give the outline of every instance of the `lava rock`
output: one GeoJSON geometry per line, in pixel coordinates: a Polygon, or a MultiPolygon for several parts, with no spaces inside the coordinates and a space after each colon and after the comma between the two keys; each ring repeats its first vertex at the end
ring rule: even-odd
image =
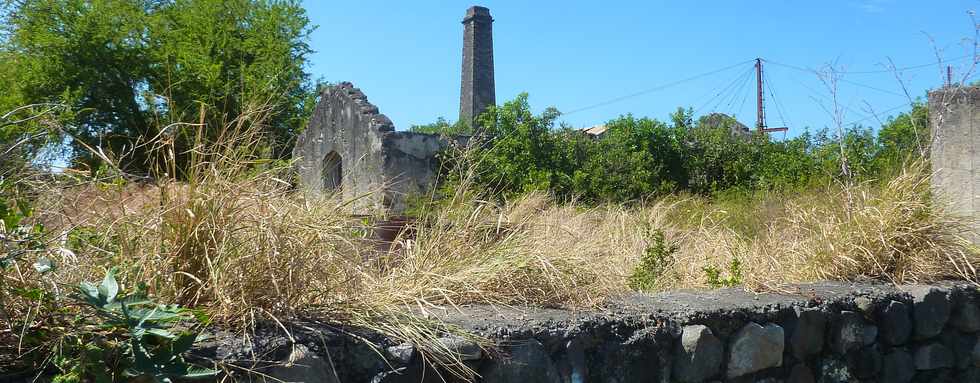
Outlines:
{"type": "Polygon", "coordinates": [[[954,363],[954,359],[952,351],[944,345],[935,342],[922,345],[916,348],[914,355],[914,365],[917,370],[931,370],[943,368],[948,368],[952,367],[954,363]]]}
{"type": "Polygon", "coordinates": [[[865,326],[864,320],[860,314],[852,311],[842,311],[840,316],[837,320],[833,322],[830,335],[830,344],[832,351],[842,355],[859,348],[863,345],[865,326]]]}
{"type": "Polygon", "coordinates": [[[815,383],[813,373],[805,364],[801,363],[796,365],[791,369],[788,377],[785,383],[815,383]]]}
{"type": "Polygon", "coordinates": [[[510,354],[509,358],[491,360],[481,368],[480,374],[485,382],[528,382],[561,383],[561,378],[558,371],[543,345],[535,339],[529,339],[518,344],[510,349],[510,354]]]}
{"type": "Polygon", "coordinates": [[[719,372],[724,355],[724,345],[711,331],[707,326],[699,325],[693,325],[683,327],[681,338],[678,343],[674,360],[672,377],[675,381],[692,383],[701,382],[715,375],[719,372]]]}
{"type": "Polygon", "coordinates": [[[882,368],[880,372],[880,382],[906,383],[911,382],[916,372],[914,363],[911,355],[907,352],[901,349],[894,349],[884,355],[882,359],[882,368]]]}
{"type": "Polygon", "coordinates": [[[823,348],[827,320],[825,315],[820,309],[814,308],[808,309],[796,309],[794,317],[788,324],[787,331],[791,334],[789,340],[790,347],[794,356],[801,360],[813,355],[819,354],[823,348]]]}
{"type": "Polygon", "coordinates": [[[741,328],[732,338],[728,364],[727,377],[733,378],[768,368],[782,366],[785,336],[782,327],[771,323],[764,326],[751,322],[741,328]]]}
{"type": "Polygon", "coordinates": [[[949,322],[956,328],[961,331],[969,333],[980,331],[980,307],[975,301],[969,300],[957,305],[949,322]]]}
{"type": "Polygon", "coordinates": [[[976,367],[980,367],[980,342],[977,342],[977,343],[974,348],[972,353],[973,365],[976,367]]]}
{"type": "Polygon", "coordinates": [[[951,311],[950,293],[947,289],[931,286],[915,286],[909,291],[913,298],[913,314],[914,332],[915,338],[920,340],[930,338],[939,335],[946,323],[949,319],[951,311]]]}
{"type": "Polygon", "coordinates": [[[850,383],[854,380],[846,364],[842,361],[835,358],[826,358],[822,360],[820,367],[820,375],[818,381],[821,383],[850,383]]]}
{"type": "Polygon", "coordinates": [[[863,327],[862,336],[862,345],[867,346],[872,345],[876,340],[878,336],[879,331],[877,326],[871,325],[867,325],[863,327]]]}
{"type": "Polygon", "coordinates": [[[259,381],[277,382],[275,381],[286,382],[331,383],[340,383],[332,366],[315,353],[311,351],[305,346],[301,344],[293,345],[292,350],[285,361],[280,365],[275,366],[263,373],[267,376],[260,376],[259,381]]]}
{"type": "Polygon", "coordinates": [[[912,324],[911,317],[907,304],[898,301],[892,300],[881,310],[878,316],[878,323],[881,327],[880,328],[879,336],[882,343],[893,346],[901,345],[907,342],[912,332],[912,324]]]}
{"type": "Polygon", "coordinates": [[[883,359],[881,354],[877,347],[867,347],[847,354],[847,363],[849,371],[856,377],[860,379],[869,379],[878,374],[882,367],[883,359]]]}
{"type": "Polygon", "coordinates": [[[448,350],[455,352],[462,361],[479,360],[482,356],[482,350],[478,344],[474,342],[458,336],[447,336],[439,339],[439,342],[443,344],[448,350]]]}
{"type": "Polygon", "coordinates": [[[416,352],[414,347],[410,342],[397,345],[386,348],[387,353],[391,357],[390,360],[401,366],[409,364],[412,360],[416,352]]]}

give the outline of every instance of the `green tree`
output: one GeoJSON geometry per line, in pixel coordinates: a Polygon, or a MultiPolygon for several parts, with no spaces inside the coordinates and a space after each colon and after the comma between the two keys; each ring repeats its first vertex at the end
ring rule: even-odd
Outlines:
{"type": "Polygon", "coordinates": [[[72,137],[74,165],[96,167],[100,161],[81,148],[85,145],[103,149],[106,153],[129,154],[122,162],[129,171],[147,172],[155,164],[145,140],[166,133],[175,139],[180,164],[191,137],[203,130],[204,136],[213,139],[224,125],[242,114],[249,107],[257,105],[267,110],[268,142],[257,144],[268,156],[280,157],[288,154],[295,132],[303,126],[315,95],[305,70],[310,24],[298,1],[244,0],[28,0],[6,3],[0,53],[0,80],[8,91],[0,100],[0,110],[9,110],[22,105],[41,103],[64,104],[76,112],[64,131],[72,137]],[[204,127],[174,124],[204,122],[204,127]]]}

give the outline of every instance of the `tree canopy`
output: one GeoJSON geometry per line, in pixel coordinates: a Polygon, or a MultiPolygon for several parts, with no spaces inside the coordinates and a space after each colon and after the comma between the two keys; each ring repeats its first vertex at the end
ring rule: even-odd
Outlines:
{"type": "MultiPolygon", "coordinates": [[[[296,0],[6,0],[2,9],[3,26],[0,35],[0,85],[6,91],[0,95],[0,114],[27,105],[61,105],[59,117],[64,128],[58,131],[55,142],[70,142],[72,149],[68,155],[73,166],[97,167],[100,160],[81,148],[85,145],[118,155],[128,171],[148,172],[157,160],[145,141],[164,133],[173,137],[179,163],[196,133],[212,140],[222,127],[253,107],[267,111],[265,142],[255,144],[273,158],[288,155],[295,132],[303,127],[316,97],[305,64],[311,50],[307,42],[311,29],[304,10],[296,0]]],[[[0,126],[0,136],[22,136],[31,124],[0,126]]]]}

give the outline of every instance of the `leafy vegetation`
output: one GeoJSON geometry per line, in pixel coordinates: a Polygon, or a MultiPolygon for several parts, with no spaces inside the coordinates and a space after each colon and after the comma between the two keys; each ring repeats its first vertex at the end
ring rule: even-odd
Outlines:
{"type": "Polygon", "coordinates": [[[7,125],[0,122],[0,139],[17,140],[27,136],[34,145],[21,148],[36,153],[47,146],[61,148],[66,141],[72,150],[61,153],[74,166],[94,170],[110,162],[136,174],[147,174],[165,162],[165,158],[152,158],[151,142],[160,135],[176,142],[177,169],[184,171],[189,160],[187,151],[198,130],[205,130],[205,139],[218,140],[219,128],[243,113],[246,105],[258,103],[269,105],[273,109],[261,144],[267,157],[278,158],[288,156],[295,134],[302,128],[313,106],[315,93],[305,69],[310,49],[306,42],[311,29],[304,10],[297,1],[233,0],[150,1],[146,0],[30,0],[6,3],[0,10],[0,89],[0,113],[17,110],[11,117],[36,114],[55,107],[55,125],[39,120],[7,125]]]}
{"type": "Polygon", "coordinates": [[[908,161],[919,158],[923,150],[923,140],[928,137],[927,108],[917,103],[911,112],[888,120],[875,135],[869,128],[857,126],[846,129],[841,137],[830,136],[826,130],[785,140],[771,140],[766,136],[748,132],[732,133],[739,129],[736,120],[727,117],[705,116],[695,122],[691,110],[679,109],[671,117],[670,123],[627,115],[606,122],[607,131],[597,139],[567,127],[553,127],[559,112],[550,109],[537,116],[532,114],[525,94],[514,100],[490,109],[480,118],[489,138],[475,155],[477,183],[504,196],[513,196],[532,191],[549,191],[564,201],[574,200],[592,203],[637,201],[682,192],[710,195],[734,191],[770,191],[803,190],[832,182],[856,182],[886,178],[897,173],[908,161]]]}

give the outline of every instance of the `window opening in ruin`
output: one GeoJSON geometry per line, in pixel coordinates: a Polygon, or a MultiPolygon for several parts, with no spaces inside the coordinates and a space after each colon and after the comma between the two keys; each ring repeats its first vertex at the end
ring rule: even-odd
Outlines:
{"type": "Polygon", "coordinates": [[[325,191],[340,191],[342,184],[342,159],[337,152],[333,151],[324,157],[322,178],[325,191]]]}

